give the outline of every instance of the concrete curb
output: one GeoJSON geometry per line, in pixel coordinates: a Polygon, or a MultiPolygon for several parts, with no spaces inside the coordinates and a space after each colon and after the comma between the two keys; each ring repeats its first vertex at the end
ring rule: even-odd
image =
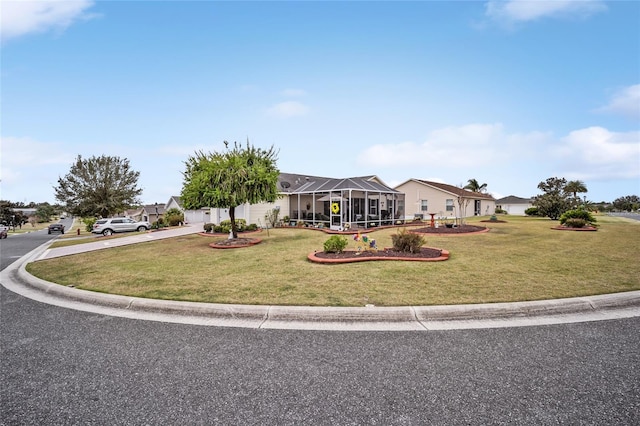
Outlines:
{"type": "Polygon", "coordinates": [[[39,258],[48,248],[44,245],[27,254],[1,272],[0,277],[3,286],[12,291],[41,302],[96,313],[138,319],[206,325],[253,328],[323,330],[431,330],[508,327],[640,317],[640,291],[561,299],[523,302],[434,306],[378,307],[319,307],[222,304],[158,300],[99,293],[67,287],[46,281],[33,276],[26,271],[25,264],[39,258]]]}

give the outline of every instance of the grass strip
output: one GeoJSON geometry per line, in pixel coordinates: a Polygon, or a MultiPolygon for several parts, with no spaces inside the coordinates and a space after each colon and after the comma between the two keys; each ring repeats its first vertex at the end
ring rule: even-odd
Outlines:
{"type": "MultiPolygon", "coordinates": [[[[330,236],[320,232],[295,228],[277,228],[260,234],[262,244],[242,249],[217,250],[208,247],[213,238],[196,235],[184,236],[35,262],[26,266],[29,272],[42,279],[87,290],[139,297],[204,302],[271,305],[358,306],[369,304],[381,306],[432,305],[472,303],[507,302],[593,295],[640,289],[640,223],[607,216],[598,216],[599,230],[595,232],[576,232],[551,230],[557,223],[547,219],[506,216],[507,223],[481,223],[490,227],[490,232],[476,235],[426,235],[427,246],[445,248],[451,252],[451,258],[443,263],[387,261],[332,265],[314,264],[305,259],[308,253],[322,250],[324,241],[330,236]]],[[[391,245],[391,237],[398,229],[385,229],[368,233],[382,247],[391,245]]],[[[481,218],[473,218],[467,222],[476,225],[481,218]]],[[[350,240],[347,249],[355,249],[355,242],[350,240]]]]}

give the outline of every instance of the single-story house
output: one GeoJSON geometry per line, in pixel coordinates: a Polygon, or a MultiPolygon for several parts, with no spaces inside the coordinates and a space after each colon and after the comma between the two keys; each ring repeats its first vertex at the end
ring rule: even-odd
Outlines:
{"type": "Polygon", "coordinates": [[[531,198],[523,198],[511,195],[496,200],[496,207],[501,209],[505,211],[511,215],[525,215],[525,211],[529,208],[533,206],[531,198]]]}
{"type": "Polygon", "coordinates": [[[163,217],[165,210],[165,204],[153,203],[155,204],[149,204],[142,206],[142,220],[147,221],[152,224],[158,221],[158,219],[163,217]]]}
{"type": "Polygon", "coordinates": [[[445,218],[467,217],[494,214],[497,201],[489,194],[469,191],[455,186],[442,183],[412,178],[398,185],[394,189],[403,193],[406,209],[404,220],[413,220],[414,218],[429,219],[434,215],[434,217],[445,218]]]}
{"type": "MultiPolygon", "coordinates": [[[[279,198],[274,203],[246,204],[235,207],[235,219],[245,219],[247,223],[254,223],[263,227],[267,225],[265,215],[273,209],[279,210],[279,219],[288,217],[290,225],[305,224],[320,227],[327,227],[338,230],[356,227],[369,227],[390,224],[403,216],[404,194],[388,186],[376,176],[371,176],[344,178],[331,178],[285,173],[281,173],[278,179],[279,198]]],[[[224,208],[211,208],[207,222],[216,223],[229,219],[229,210],[224,208]]],[[[177,196],[171,198],[180,200],[177,196]]]]}

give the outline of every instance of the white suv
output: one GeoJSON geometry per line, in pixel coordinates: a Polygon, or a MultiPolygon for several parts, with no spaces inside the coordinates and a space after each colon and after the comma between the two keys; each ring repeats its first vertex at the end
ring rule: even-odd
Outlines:
{"type": "Polygon", "coordinates": [[[142,221],[139,222],[129,218],[110,218],[108,219],[98,219],[93,226],[92,233],[101,234],[108,236],[118,232],[128,232],[135,231],[142,232],[150,229],[150,222],[142,221]]]}

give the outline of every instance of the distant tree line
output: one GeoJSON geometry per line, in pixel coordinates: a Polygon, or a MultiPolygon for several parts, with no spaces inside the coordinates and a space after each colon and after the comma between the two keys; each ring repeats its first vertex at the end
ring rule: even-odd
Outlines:
{"type": "Polygon", "coordinates": [[[34,222],[46,222],[50,221],[52,217],[62,213],[62,208],[58,205],[52,205],[47,202],[41,203],[29,202],[31,203],[26,204],[22,202],[13,202],[6,200],[0,200],[0,223],[5,226],[21,226],[28,222],[36,223],[34,222]],[[34,215],[30,216],[24,213],[21,209],[35,209],[34,215]]]}

